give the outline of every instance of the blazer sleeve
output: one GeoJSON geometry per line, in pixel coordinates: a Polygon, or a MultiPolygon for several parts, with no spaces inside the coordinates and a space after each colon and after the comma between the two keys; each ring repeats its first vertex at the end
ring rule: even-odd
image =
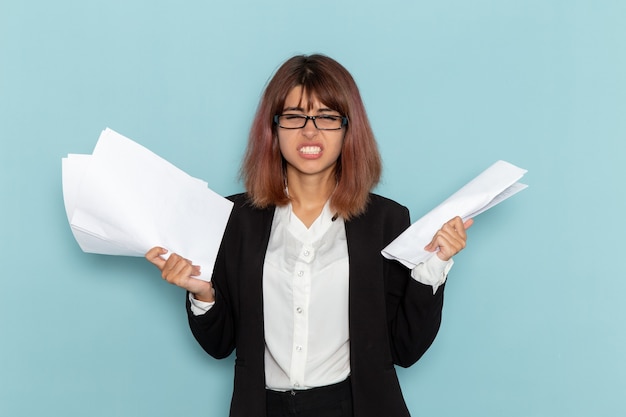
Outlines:
{"type": "MultiPolygon", "coordinates": [[[[420,283],[412,278],[408,269],[398,262],[384,258],[384,270],[388,327],[392,356],[394,363],[403,367],[411,366],[424,354],[434,341],[440,327],[442,314],[444,285],[440,286],[434,295],[431,286],[420,283]]],[[[394,239],[410,225],[409,213],[407,208],[399,205],[391,210],[384,216],[385,222],[385,242],[383,247],[394,239]]]]}
{"type": "Polygon", "coordinates": [[[210,355],[218,359],[224,358],[230,355],[235,347],[234,317],[230,303],[230,294],[227,277],[228,273],[227,260],[225,254],[235,231],[233,210],[226,228],[216,259],[212,276],[213,287],[215,291],[215,303],[205,314],[196,315],[191,311],[189,297],[186,302],[189,326],[193,335],[202,348],[210,355]]]}
{"type": "Polygon", "coordinates": [[[262,291],[262,274],[264,259],[270,233],[274,208],[258,209],[251,206],[247,195],[240,194],[229,197],[234,204],[218,253],[212,277],[213,286],[216,293],[216,301],[212,308],[204,315],[196,316],[190,311],[190,302],[187,301],[188,318],[191,331],[198,342],[207,353],[218,359],[229,356],[234,349],[238,349],[238,359],[242,361],[254,356],[255,363],[263,360],[263,314],[262,291]],[[258,351],[262,357],[257,357],[258,351]]]}

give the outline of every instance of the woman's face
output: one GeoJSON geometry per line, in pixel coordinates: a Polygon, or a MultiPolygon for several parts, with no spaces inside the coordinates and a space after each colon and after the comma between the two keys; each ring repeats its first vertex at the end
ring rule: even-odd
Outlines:
{"type": "MultiPolygon", "coordinates": [[[[301,176],[319,176],[324,178],[333,173],[338,159],[341,153],[345,131],[345,127],[338,130],[320,130],[316,128],[312,120],[308,120],[303,128],[295,129],[286,129],[276,126],[280,150],[287,163],[287,176],[295,174],[301,176]]],[[[329,108],[319,101],[316,97],[312,97],[311,108],[304,108],[310,100],[304,93],[301,86],[297,86],[290,91],[286,98],[282,115],[297,115],[320,116],[324,115],[335,116],[343,116],[338,112],[329,108]]]]}

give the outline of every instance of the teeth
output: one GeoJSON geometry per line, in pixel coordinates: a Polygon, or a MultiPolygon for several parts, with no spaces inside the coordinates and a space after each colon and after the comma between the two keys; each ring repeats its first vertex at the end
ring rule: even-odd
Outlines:
{"type": "Polygon", "coordinates": [[[321,152],[321,148],[317,146],[305,146],[300,149],[300,152],[306,154],[316,154],[320,152],[321,152]]]}

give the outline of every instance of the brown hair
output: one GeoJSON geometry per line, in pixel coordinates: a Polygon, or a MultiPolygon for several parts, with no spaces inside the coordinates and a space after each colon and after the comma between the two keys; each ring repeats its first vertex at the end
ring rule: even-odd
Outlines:
{"type": "Polygon", "coordinates": [[[295,56],[286,61],[276,72],[268,84],[260,101],[251,129],[247,148],[241,170],[241,175],[253,205],[263,208],[273,205],[288,205],[289,199],[285,192],[285,163],[279,149],[276,127],[273,122],[273,116],[283,111],[286,96],[294,87],[301,86],[311,102],[315,97],[325,105],[348,118],[342,149],[336,168],[337,186],[331,198],[331,206],[338,214],[347,219],[360,214],[365,210],[371,189],[378,183],[381,173],[381,161],[376,142],[357,86],[351,75],[341,64],[325,55],[295,56]]]}

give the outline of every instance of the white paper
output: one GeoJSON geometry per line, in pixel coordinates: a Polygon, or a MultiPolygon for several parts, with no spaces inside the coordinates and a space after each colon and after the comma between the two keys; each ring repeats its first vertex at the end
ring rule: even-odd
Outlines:
{"type": "Polygon", "coordinates": [[[411,269],[433,256],[436,252],[429,252],[423,249],[432,239],[435,233],[442,227],[444,223],[457,216],[461,217],[464,221],[474,217],[525,189],[527,185],[516,182],[528,171],[505,161],[498,161],[492,165],[427,214],[414,223],[386,247],[382,251],[383,256],[390,259],[395,259],[411,269]]]}
{"type": "Polygon", "coordinates": [[[160,246],[191,260],[201,267],[201,279],[210,280],[216,256],[233,203],[209,189],[206,182],[190,176],[170,163],[140,145],[112,130],[104,129],[91,156],[71,154],[62,160],[63,193],[67,215],[74,237],[84,252],[112,255],[143,256],[151,247],[160,246]]]}

